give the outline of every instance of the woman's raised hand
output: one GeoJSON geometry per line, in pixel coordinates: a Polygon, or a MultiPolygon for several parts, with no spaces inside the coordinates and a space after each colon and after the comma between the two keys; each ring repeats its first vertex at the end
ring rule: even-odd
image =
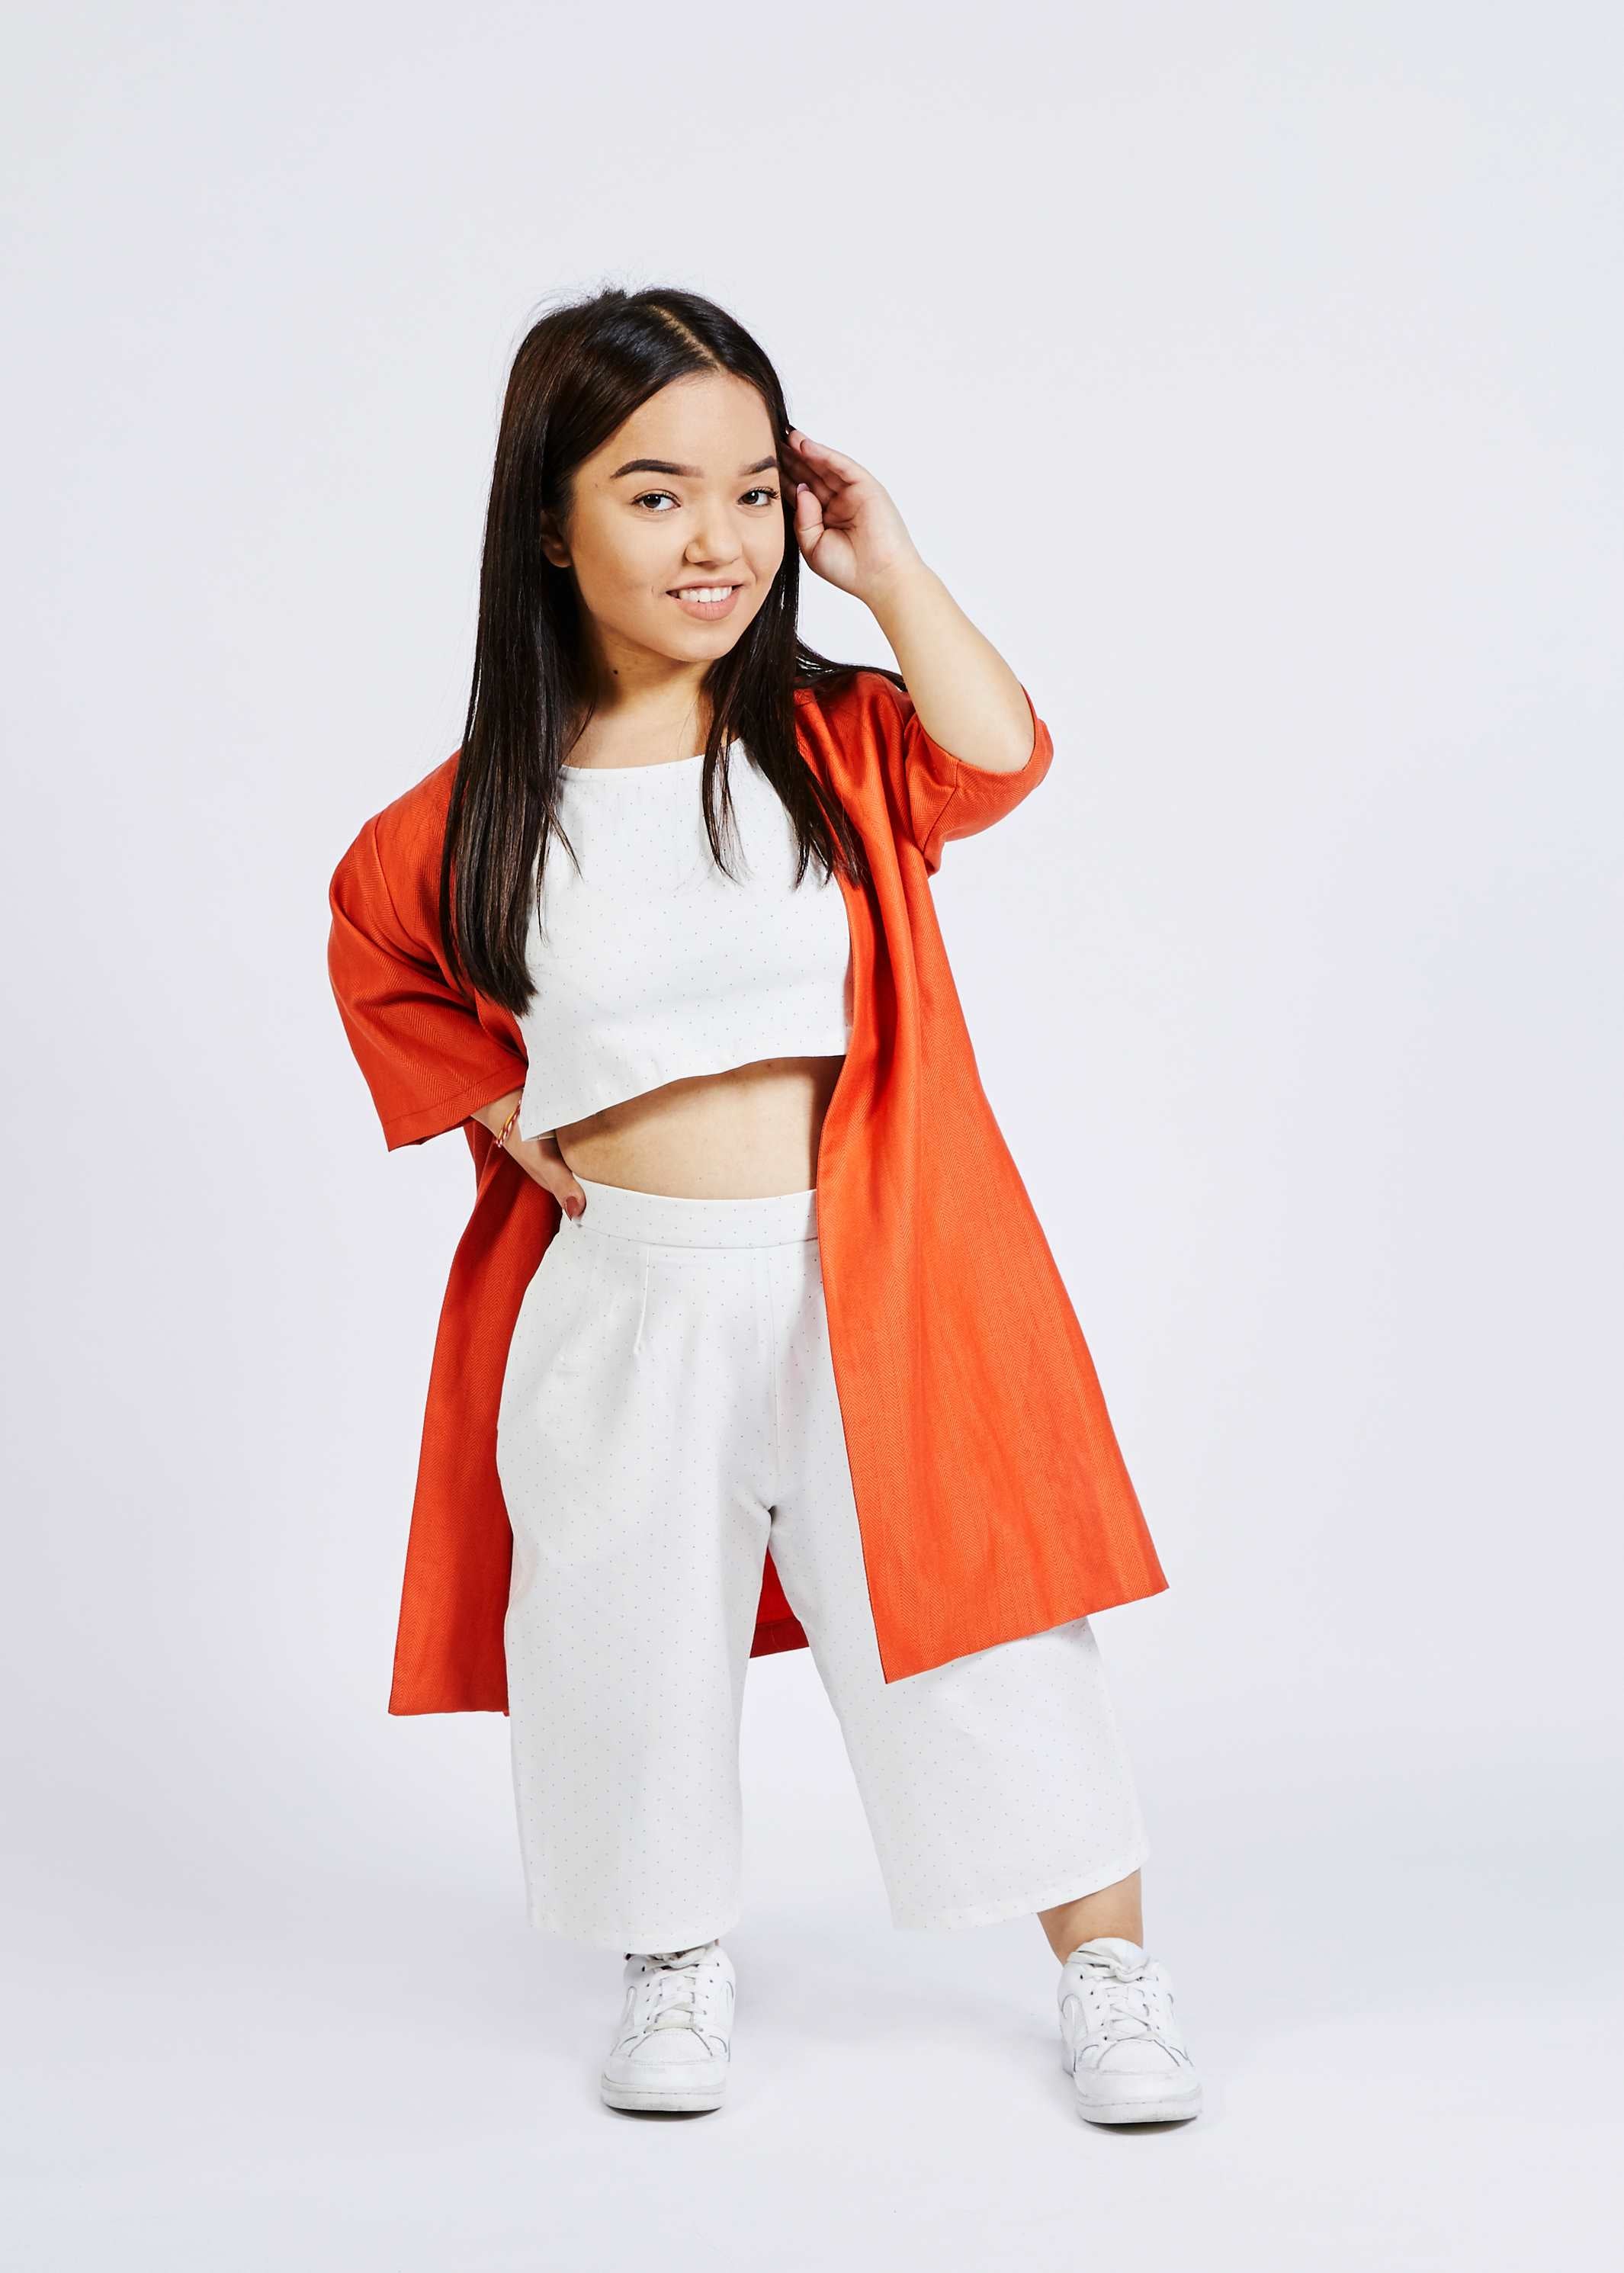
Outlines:
{"type": "Polygon", "coordinates": [[[788,470],[797,484],[795,524],[797,544],[808,566],[830,583],[872,606],[897,579],[924,566],[894,504],[878,479],[850,458],[812,439],[797,428],[789,430],[788,470]]]}

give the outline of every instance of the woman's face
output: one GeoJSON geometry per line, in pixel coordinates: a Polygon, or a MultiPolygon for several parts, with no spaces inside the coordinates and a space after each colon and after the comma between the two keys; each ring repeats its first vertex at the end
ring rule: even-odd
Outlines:
{"type": "Polygon", "coordinates": [[[650,398],[576,471],[564,536],[543,533],[548,559],[571,568],[593,628],[600,664],[614,670],[632,664],[635,654],[704,667],[736,645],[763,603],[783,559],[785,536],[777,455],[767,407],[753,386],[729,373],[709,372],[670,383],[650,398]]]}

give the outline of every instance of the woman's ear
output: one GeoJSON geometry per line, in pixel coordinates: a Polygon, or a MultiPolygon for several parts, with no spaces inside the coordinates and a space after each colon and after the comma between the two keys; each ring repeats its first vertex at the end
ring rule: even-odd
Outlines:
{"type": "Polygon", "coordinates": [[[543,514],[541,517],[540,539],[545,558],[554,567],[567,568],[571,564],[569,551],[557,530],[556,525],[550,514],[543,514]]]}

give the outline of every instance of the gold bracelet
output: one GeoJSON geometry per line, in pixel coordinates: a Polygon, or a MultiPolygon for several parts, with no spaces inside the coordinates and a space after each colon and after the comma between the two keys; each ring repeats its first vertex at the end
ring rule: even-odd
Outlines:
{"type": "Polygon", "coordinates": [[[506,1150],[506,1138],[518,1116],[522,1100],[522,1097],[510,1113],[497,1136],[496,1141],[501,1148],[506,1150]]]}

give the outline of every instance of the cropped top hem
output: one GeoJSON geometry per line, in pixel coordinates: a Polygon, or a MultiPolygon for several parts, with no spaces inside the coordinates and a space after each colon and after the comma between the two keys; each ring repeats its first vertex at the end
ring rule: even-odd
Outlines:
{"type": "Polygon", "coordinates": [[[668,1064],[651,1057],[639,1071],[627,1071],[625,1088],[616,1083],[616,1094],[586,1099],[566,1097],[559,1103],[531,1104],[528,1086],[517,1124],[517,1134],[522,1141],[566,1127],[613,1106],[627,1102],[681,1080],[702,1078],[772,1059],[813,1057],[845,1058],[849,1037],[846,1034],[835,1046],[827,1036],[808,1034],[803,1037],[775,1035],[760,1047],[738,1054],[736,1046],[709,1056],[700,1052],[680,1072],[672,1072],[668,1064]]]}

